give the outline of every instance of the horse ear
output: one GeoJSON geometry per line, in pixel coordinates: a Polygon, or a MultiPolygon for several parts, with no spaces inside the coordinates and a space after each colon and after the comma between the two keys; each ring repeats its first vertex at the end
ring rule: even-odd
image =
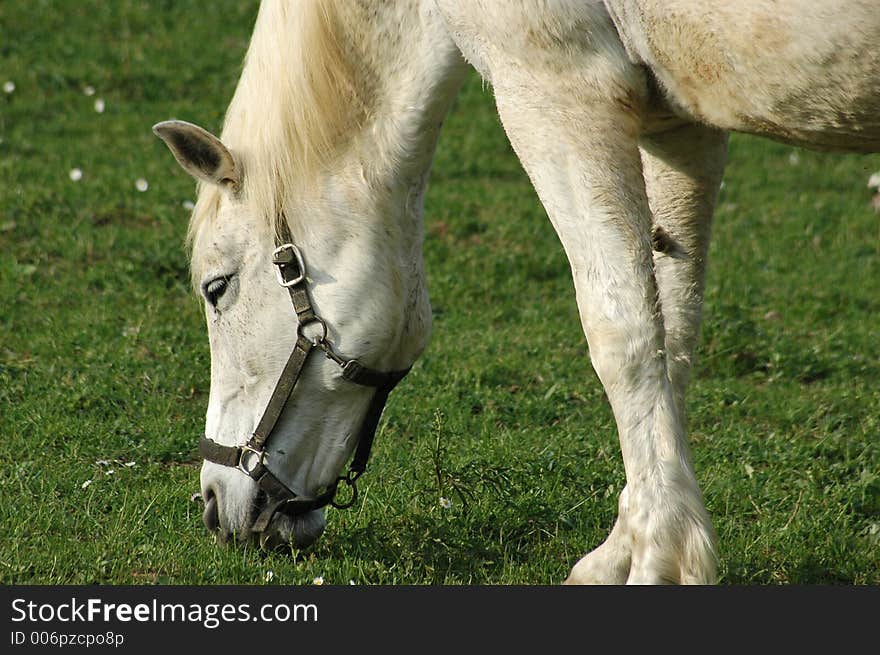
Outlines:
{"type": "Polygon", "coordinates": [[[214,184],[225,186],[237,191],[241,183],[241,173],[232,154],[219,139],[199,126],[179,120],[171,120],[158,123],[152,127],[154,133],[165,142],[180,165],[190,174],[198,179],[214,184]]]}

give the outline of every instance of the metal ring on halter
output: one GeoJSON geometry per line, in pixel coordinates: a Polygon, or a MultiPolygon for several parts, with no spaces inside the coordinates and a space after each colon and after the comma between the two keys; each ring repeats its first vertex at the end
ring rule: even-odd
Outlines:
{"type": "Polygon", "coordinates": [[[240,447],[240,453],[239,460],[236,467],[241,471],[250,477],[254,477],[254,473],[264,464],[265,451],[256,449],[247,445],[240,447]]]}
{"type": "Polygon", "coordinates": [[[320,316],[315,316],[306,322],[302,322],[298,325],[297,332],[298,336],[306,339],[311,342],[315,346],[319,346],[327,341],[328,333],[328,327],[325,321],[320,316]],[[311,337],[311,338],[305,335],[304,328],[314,323],[318,323],[321,327],[321,332],[319,336],[311,337]]]}
{"type": "Polygon", "coordinates": [[[337,509],[346,509],[354,505],[358,496],[358,492],[356,484],[356,480],[360,476],[360,472],[355,472],[350,470],[345,476],[341,476],[337,479],[332,500],[330,501],[330,505],[337,509]],[[337,502],[336,498],[339,487],[339,482],[344,482],[351,488],[351,496],[347,501],[337,502]]]}

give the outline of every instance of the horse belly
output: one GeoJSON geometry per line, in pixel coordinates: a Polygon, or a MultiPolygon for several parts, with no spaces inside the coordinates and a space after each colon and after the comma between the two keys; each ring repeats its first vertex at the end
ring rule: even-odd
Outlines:
{"type": "Polygon", "coordinates": [[[870,152],[880,151],[880,14],[873,0],[781,0],[777,2],[730,3],[725,0],[604,0],[631,58],[650,68],[670,105],[682,116],[724,129],[757,134],[797,145],[819,149],[870,152]]]}

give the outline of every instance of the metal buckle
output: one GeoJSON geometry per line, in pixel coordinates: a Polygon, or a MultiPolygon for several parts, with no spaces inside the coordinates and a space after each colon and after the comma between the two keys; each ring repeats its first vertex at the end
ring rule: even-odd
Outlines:
{"type": "Polygon", "coordinates": [[[290,287],[300,283],[305,279],[306,273],[305,265],[300,251],[297,246],[291,243],[286,243],[276,248],[273,252],[273,263],[278,267],[276,271],[278,282],[283,287],[290,287]],[[293,263],[297,265],[299,273],[296,277],[290,280],[286,280],[282,272],[284,267],[288,266],[293,263]],[[281,261],[281,254],[288,251],[292,254],[292,261],[281,261]]]}
{"type": "Polygon", "coordinates": [[[348,381],[356,381],[364,369],[364,367],[360,362],[355,359],[346,361],[344,364],[341,364],[342,368],[342,378],[348,381]]]}
{"type": "Polygon", "coordinates": [[[246,445],[240,447],[241,450],[238,463],[236,467],[251,478],[255,472],[264,464],[264,459],[265,451],[256,449],[246,445]]]}

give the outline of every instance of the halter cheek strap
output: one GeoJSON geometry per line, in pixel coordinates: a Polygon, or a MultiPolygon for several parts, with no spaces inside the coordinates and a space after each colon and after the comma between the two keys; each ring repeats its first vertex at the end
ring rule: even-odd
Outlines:
{"type": "Polygon", "coordinates": [[[355,359],[345,359],[337,354],[328,340],[327,324],[314,312],[306,283],[305,265],[300,251],[292,242],[286,222],[282,217],[280,238],[273,255],[273,263],[277,268],[279,284],[288,289],[298,320],[297,342],[283,369],[256,429],[246,443],[240,446],[224,446],[205,436],[200,439],[199,454],[207,461],[238,469],[256,481],[259,487],[268,496],[268,503],[251,527],[253,532],[264,532],[278,510],[293,517],[329,505],[342,509],[353,505],[357,497],[356,480],[366,469],[379,420],[390,393],[409,370],[382,372],[367,368],[355,359]],[[358,434],[356,452],[346,475],[340,476],[317,496],[308,497],[297,494],[266,467],[266,446],[314,348],[320,348],[327,358],[335,362],[341,369],[343,380],[376,389],[358,434]],[[340,481],[352,488],[350,498],[344,502],[335,501],[340,481]],[[310,339],[304,336],[304,328],[316,322],[320,329],[318,335],[310,339]]]}

